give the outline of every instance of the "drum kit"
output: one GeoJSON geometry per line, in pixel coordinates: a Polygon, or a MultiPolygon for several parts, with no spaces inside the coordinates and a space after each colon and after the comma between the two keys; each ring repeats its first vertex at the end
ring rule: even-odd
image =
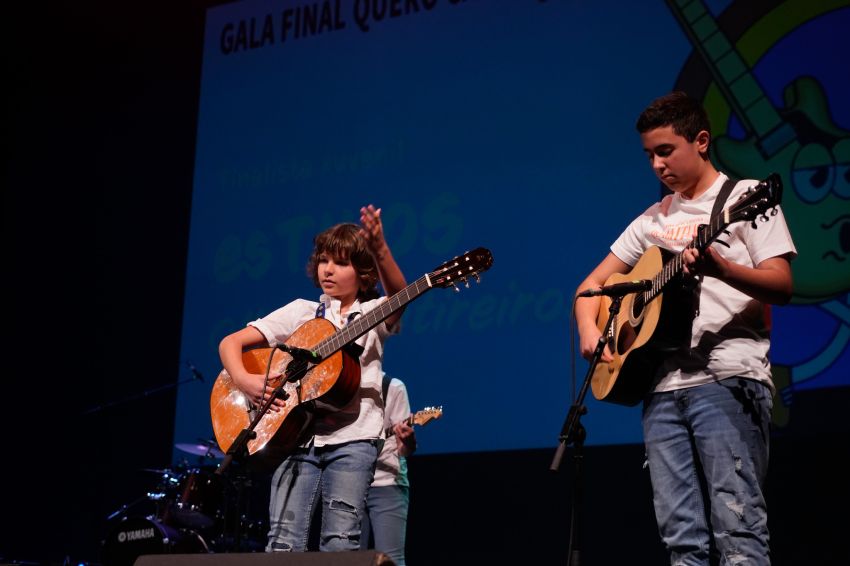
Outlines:
{"type": "Polygon", "coordinates": [[[175,444],[177,450],[199,457],[199,465],[192,466],[186,461],[173,469],[142,469],[158,477],[154,488],[132,503],[125,505],[107,518],[109,528],[102,547],[102,562],[104,566],[132,566],[139,556],[147,554],[238,552],[262,551],[265,545],[266,521],[248,516],[247,492],[253,481],[247,473],[217,474],[218,461],[225,457],[212,440],[202,440],[194,444],[175,444]],[[143,508],[151,513],[135,513],[143,508]]]}

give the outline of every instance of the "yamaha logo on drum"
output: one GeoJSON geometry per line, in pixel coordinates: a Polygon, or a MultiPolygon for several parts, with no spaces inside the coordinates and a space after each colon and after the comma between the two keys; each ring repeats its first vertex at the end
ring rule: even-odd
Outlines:
{"type": "Polygon", "coordinates": [[[155,533],[153,528],[147,528],[143,529],[119,532],[117,537],[119,542],[124,542],[154,538],[155,533]]]}

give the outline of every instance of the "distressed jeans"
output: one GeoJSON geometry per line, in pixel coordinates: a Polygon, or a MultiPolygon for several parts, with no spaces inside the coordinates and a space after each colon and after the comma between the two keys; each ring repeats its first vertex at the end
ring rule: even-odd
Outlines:
{"type": "Polygon", "coordinates": [[[367,498],[366,514],[364,518],[362,532],[362,548],[367,549],[370,533],[374,540],[373,548],[386,554],[392,559],[397,566],[405,566],[405,544],[407,520],[409,503],[409,490],[408,486],[390,485],[370,488],[367,498]]]}
{"type": "Polygon", "coordinates": [[[772,398],[770,389],[760,382],[735,377],[704,385],[648,396],[643,407],[643,428],[659,533],[670,554],[672,566],[717,565],[769,565],[767,513],[763,490],[767,469],[772,398]]]}
{"type": "Polygon", "coordinates": [[[266,551],[306,551],[311,521],[317,502],[322,503],[322,517],[319,543],[321,551],[359,550],[360,546],[361,526],[368,486],[372,483],[379,448],[378,441],[358,441],[332,446],[299,448],[278,467],[273,476],[271,488],[269,541],[266,551]]]}

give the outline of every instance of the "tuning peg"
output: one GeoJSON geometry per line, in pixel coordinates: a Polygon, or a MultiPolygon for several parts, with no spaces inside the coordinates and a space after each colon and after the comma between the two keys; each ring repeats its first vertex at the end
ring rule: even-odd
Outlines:
{"type": "Polygon", "coordinates": [[[476,283],[480,284],[481,279],[479,274],[475,274],[474,277],[476,281],[476,283]]]}
{"type": "Polygon", "coordinates": [[[465,288],[470,288],[470,284],[468,279],[466,278],[463,279],[463,280],[465,288]]]}
{"type": "Polygon", "coordinates": [[[461,292],[456,283],[452,283],[453,290],[457,293],[461,292]]]}

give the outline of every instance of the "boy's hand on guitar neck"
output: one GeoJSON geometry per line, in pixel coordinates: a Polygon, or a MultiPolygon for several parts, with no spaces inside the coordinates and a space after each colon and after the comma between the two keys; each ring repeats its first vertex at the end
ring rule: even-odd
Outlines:
{"type": "Polygon", "coordinates": [[[703,253],[694,248],[689,248],[685,249],[682,255],[683,261],[683,271],[686,276],[694,277],[705,276],[717,278],[722,280],[727,270],[729,262],[711,247],[707,247],[703,253]]]}
{"type": "Polygon", "coordinates": [[[397,423],[392,427],[392,432],[399,439],[398,451],[403,456],[408,456],[416,450],[416,439],[414,429],[404,421],[397,423]]]}

